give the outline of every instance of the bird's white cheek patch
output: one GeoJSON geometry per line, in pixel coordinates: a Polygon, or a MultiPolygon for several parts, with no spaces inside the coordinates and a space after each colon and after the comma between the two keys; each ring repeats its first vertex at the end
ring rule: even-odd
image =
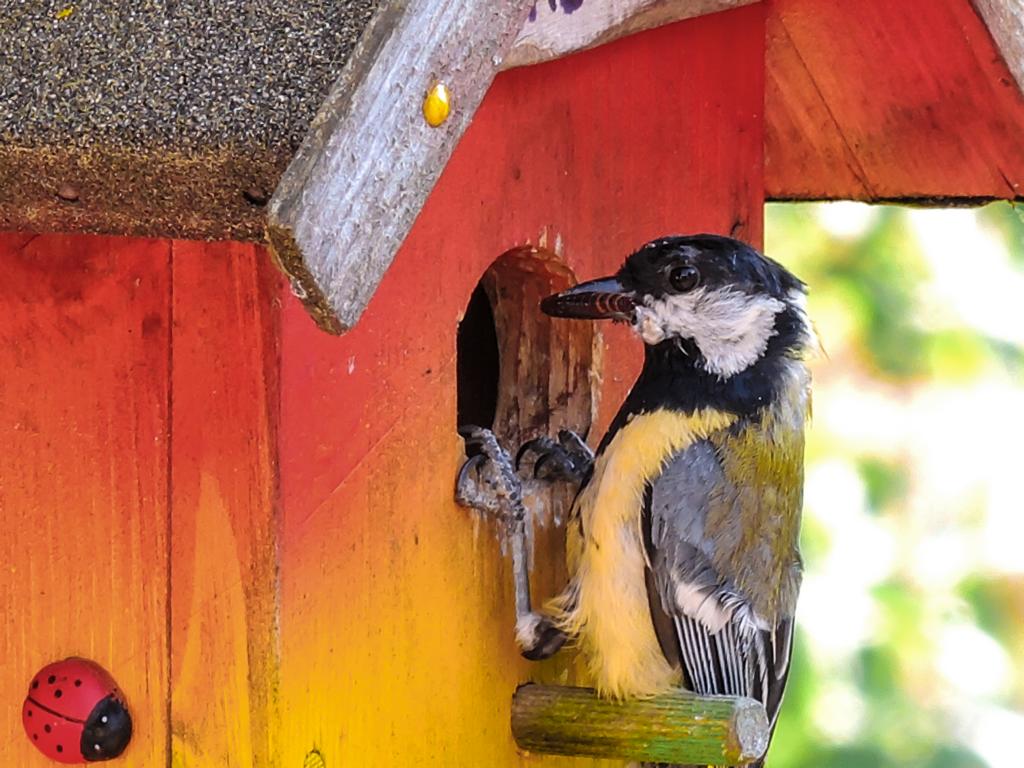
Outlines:
{"type": "Polygon", "coordinates": [[[727,289],[708,291],[701,289],[691,293],[654,300],[648,296],[636,310],[634,329],[647,344],[656,344],[670,337],[692,338],[700,350],[709,372],[726,378],[747,368],[763,354],[774,331],[775,316],[786,307],[782,301],[766,296],[752,296],[727,289]]]}

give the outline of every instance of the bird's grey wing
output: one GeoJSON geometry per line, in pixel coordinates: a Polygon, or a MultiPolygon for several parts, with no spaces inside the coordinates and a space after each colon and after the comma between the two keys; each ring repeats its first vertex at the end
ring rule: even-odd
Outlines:
{"type": "Polygon", "coordinates": [[[788,672],[793,632],[792,611],[768,624],[756,611],[752,599],[736,584],[737,578],[715,567],[715,544],[706,528],[722,515],[722,505],[740,504],[751,497],[730,487],[717,445],[709,440],[701,440],[676,455],[647,489],[644,502],[643,529],[648,563],[647,580],[652,618],[661,647],[668,660],[681,668],[691,689],[702,694],[744,695],[761,701],[774,724],[788,672]]]}

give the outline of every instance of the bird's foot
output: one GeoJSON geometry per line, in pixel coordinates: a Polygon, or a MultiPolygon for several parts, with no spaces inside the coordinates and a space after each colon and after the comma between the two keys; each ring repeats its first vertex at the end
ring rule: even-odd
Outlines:
{"type": "Polygon", "coordinates": [[[508,453],[501,446],[491,430],[473,425],[459,428],[468,449],[478,451],[466,461],[458,473],[455,494],[456,502],[463,506],[501,517],[508,525],[521,525],[525,519],[525,509],[522,498],[522,486],[514,464],[508,453]]]}
{"type": "Polygon", "coordinates": [[[516,640],[522,656],[530,661],[537,661],[549,658],[559,651],[568,639],[567,633],[557,626],[552,618],[541,613],[530,612],[519,616],[516,625],[516,640]]]}
{"type": "MultiPolygon", "coordinates": [[[[566,642],[567,636],[551,617],[531,610],[527,546],[526,508],[523,501],[521,480],[517,471],[518,459],[514,463],[490,430],[479,427],[462,427],[459,431],[465,440],[470,457],[458,472],[455,495],[457,503],[497,517],[506,524],[511,554],[516,617],[516,639],[523,656],[532,661],[547,658],[557,652],[566,642]]],[[[559,454],[569,457],[558,466],[576,467],[580,447],[589,456],[589,450],[572,432],[559,434],[560,442],[550,441],[559,454]]]]}
{"type": "Polygon", "coordinates": [[[579,435],[570,430],[559,430],[557,441],[547,436],[538,437],[523,444],[517,454],[515,464],[517,471],[527,456],[533,455],[532,473],[534,478],[552,481],[564,481],[581,484],[590,473],[594,460],[594,453],[579,435]]]}

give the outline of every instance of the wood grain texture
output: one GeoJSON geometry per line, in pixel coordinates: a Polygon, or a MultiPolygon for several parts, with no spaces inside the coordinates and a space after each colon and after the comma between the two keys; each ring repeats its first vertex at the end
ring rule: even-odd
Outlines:
{"type": "Polygon", "coordinates": [[[758,0],[587,0],[571,11],[566,10],[567,3],[551,4],[539,1],[502,64],[503,69],[540,63],[593,47],[622,37],[669,23],[752,3],[758,0]]]}
{"type": "MultiPolygon", "coordinates": [[[[524,764],[509,731],[511,694],[522,680],[576,681],[570,655],[534,666],[519,657],[514,644],[511,575],[493,526],[453,504],[453,477],[465,454],[456,430],[456,327],[474,287],[492,262],[512,248],[532,243],[556,254],[580,280],[609,273],[642,242],[669,232],[713,231],[761,241],[763,11],[758,4],[655,29],[556,62],[505,72],[496,80],[359,324],[340,339],[319,332],[296,300],[288,298],[282,317],[281,494],[282,764],[298,764],[315,747],[328,765],[515,766],[524,764]],[[686,119],[663,120],[667,104],[686,119]]],[[[593,392],[597,403],[592,442],[605,427],[637,373],[641,347],[622,326],[602,326],[594,350],[593,392]]],[[[535,598],[551,595],[563,570],[564,531],[558,526],[537,531],[533,576],[535,598]]],[[[558,758],[530,757],[529,765],[586,765],[558,758]]]]}
{"type": "Polygon", "coordinates": [[[349,328],[359,318],[476,110],[529,11],[531,0],[497,3],[487,0],[439,3],[434,0],[391,1],[378,12],[319,111],[303,143],[281,179],[268,208],[267,237],[278,260],[319,325],[334,334],[349,328]],[[422,100],[435,82],[444,82],[453,95],[452,114],[441,127],[429,127],[422,115],[422,100]]]}
{"type": "Polygon", "coordinates": [[[168,452],[170,248],[167,242],[81,236],[0,234],[0,315],[0,519],[6,534],[0,538],[0,600],[4,617],[0,645],[0,706],[6,728],[0,742],[0,765],[24,768],[52,766],[21,733],[19,710],[32,675],[46,663],[74,654],[94,659],[110,671],[126,694],[135,724],[134,738],[118,764],[130,768],[167,765],[168,632],[166,583],[168,559],[168,452]]]}
{"type": "Polygon", "coordinates": [[[173,247],[173,294],[171,502],[171,731],[174,768],[269,768],[280,765],[278,736],[277,547],[276,459],[278,291],[282,282],[262,248],[254,245],[174,242],[173,247]]]}
{"type": "Polygon", "coordinates": [[[730,766],[753,761],[763,756],[769,742],[769,726],[764,707],[753,699],[718,696],[699,697],[685,691],[620,702],[600,698],[590,689],[529,684],[520,687],[513,698],[511,720],[512,733],[519,747],[528,751],[549,754],[602,757],[651,762],[730,766]]]}
{"type": "MultiPolygon", "coordinates": [[[[279,766],[276,453],[278,296],[282,281],[263,249],[253,245],[184,243],[75,236],[1,236],[0,253],[7,277],[0,289],[0,371],[0,520],[13,534],[0,543],[0,597],[5,608],[0,696],[13,724],[31,675],[46,662],[73,654],[93,658],[110,670],[126,693],[136,727],[133,741],[121,762],[127,766],[279,766]]],[[[18,730],[0,741],[0,765],[48,765],[18,730]]]]}
{"type": "Polygon", "coordinates": [[[557,255],[550,251],[533,247],[521,247],[501,255],[482,277],[494,316],[499,348],[497,399],[493,429],[499,439],[513,445],[518,445],[551,429],[570,429],[582,435],[587,434],[594,418],[594,400],[589,378],[592,369],[596,328],[593,324],[560,322],[536,311],[542,298],[575,285],[572,272],[557,255]]]}
{"type": "Polygon", "coordinates": [[[1000,49],[1003,59],[1014,76],[1020,90],[1024,91],[1024,0],[971,0],[985,22],[989,32],[1000,49]]]}
{"type": "Polygon", "coordinates": [[[1015,199],[1024,193],[1024,98],[984,25],[968,0],[863,0],[854,4],[831,0],[768,0],[765,150],[766,195],[773,199],[850,199],[874,201],[910,199],[929,203],[946,199],[1015,199]]]}

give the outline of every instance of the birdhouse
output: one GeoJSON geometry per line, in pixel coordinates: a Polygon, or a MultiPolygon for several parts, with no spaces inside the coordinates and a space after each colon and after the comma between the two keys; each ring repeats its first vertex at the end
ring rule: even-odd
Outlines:
{"type": "MultiPolygon", "coordinates": [[[[459,424],[489,425],[510,444],[568,427],[597,439],[635,377],[640,351],[625,329],[555,321],[537,311],[540,297],[616,268],[635,246],[665,233],[717,232],[760,245],[765,201],[835,199],[953,205],[1021,198],[1024,176],[1024,10],[1016,0],[584,0],[247,4],[182,2],[25,4],[7,13],[0,66],[0,467],[0,598],[7,630],[0,636],[0,699],[12,731],[0,741],[0,764],[30,768],[51,764],[18,727],[27,686],[47,663],[68,657],[92,659],[110,672],[131,707],[133,741],[115,762],[133,766],[510,766],[522,763],[510,725],[513,693],[523,682],[586,684],[570,652],[538,665],[519,658],[509,559],[496,524],[454,504],[454,478],[466,455],[459,424]]],[[[552,594],[564,579],[565,494],[541,490],[528,548],[537,600],[552,594]]]]}

